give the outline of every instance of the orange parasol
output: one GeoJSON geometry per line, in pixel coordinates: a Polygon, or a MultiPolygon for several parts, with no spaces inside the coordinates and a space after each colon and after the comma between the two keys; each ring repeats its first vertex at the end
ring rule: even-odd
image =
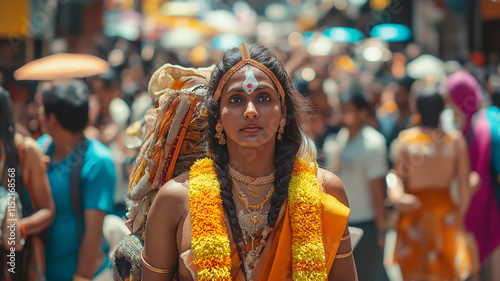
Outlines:
{"type": "Polygon", "coordinates": [[[76,78],[80,78],[100,74],[109,71],[110,67],[107,62],[95,56],[84,54],[77,54],[62,53],[52,55],[32,61],[23,66],[14,72],[14,76],[16,80],[50,80],[76,78]]]}

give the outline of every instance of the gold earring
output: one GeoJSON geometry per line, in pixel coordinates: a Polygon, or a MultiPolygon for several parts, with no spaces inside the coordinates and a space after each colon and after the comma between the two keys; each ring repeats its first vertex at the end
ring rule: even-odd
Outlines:
{"type": "Polygon", "coordinates": [[[226,144],[225,136],[223,132],[223,126],[220,119],[219,118],[216,125],[216,129],[217,133],[215,136],[218,140],[219,138],[219,144],[222,145],[226,144]]]}
{"type": "Polygon", "coordinates": [[[282,139],[282,135],[284,132],[284,127],[286,123],[286,120],[283,116],[280,121],[280,127],[279,127],[277,139],[280,140],[282,139]]]}

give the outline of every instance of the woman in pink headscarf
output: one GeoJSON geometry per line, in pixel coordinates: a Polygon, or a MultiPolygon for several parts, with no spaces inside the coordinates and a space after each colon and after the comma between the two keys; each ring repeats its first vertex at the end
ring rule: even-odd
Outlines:
{"type": "MultiPolygon", "coordinates": [[[[466,138],[468,143],[471,166],[471,170],[478,173],[481,181],[476,193],[472,197],[467,213],[464,219],[466,228],[474,234],[478,245],[479,252],[479,256],[481,264],[486,261],[492,273],[500,263],[500,212],[491,177],[491,131],[484,111],[479,110],[481,105],[482,97],[479,85],[475,78],[467,72],[457,72],[448,77],[446,85],[449,94],[455,105],[455,110],[456,122],[466,138]]],[[[490,276],[489,280],[500,280],[500,276],[490,276]]]]}

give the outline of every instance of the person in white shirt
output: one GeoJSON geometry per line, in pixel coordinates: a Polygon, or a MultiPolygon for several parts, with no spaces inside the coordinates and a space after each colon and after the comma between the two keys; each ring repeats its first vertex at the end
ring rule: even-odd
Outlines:
{"type": "Polygon", "coordinates": [[[354,251],[354,257],[360,281],[371,280],[387,280],[387,276],[383,267],[383,241],[385,234],[385,208],[383,203],[385,196],[385,185],[384,178],[388,170],[386,141],[382,134],[367,125],[369,104],[363,93],[358,89],[353,88],[349,91],[338,94],[341,105],[343,127],[336,136],[331,135],[326,138],[323,149],[326,159],[327,168],[338,176],[344,184],[350,203],[351,211],[348,225],[363,229],[364,234],[354,251]]]}

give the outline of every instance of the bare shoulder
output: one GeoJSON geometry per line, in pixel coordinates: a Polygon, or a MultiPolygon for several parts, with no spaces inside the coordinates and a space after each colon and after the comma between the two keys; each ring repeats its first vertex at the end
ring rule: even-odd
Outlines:
{"type": "Polygon", "coordinates": [[[25,152],[28,154],[32,154],[37,156],[41,156],[43,155],[36,141],[30,137],[24,137],[24,144],[25,152]]]}
{"type": "Polygon", "coordinates": [[[38,165],[43,165],[43,163],[49,163],[50,159],[46,155],[42,153],[37,143],[33,138],[20,135],[20,134],[16,133],[15,138],[17,147],[23,150],[23,153],[26,160],[24,161],[26,166],[24,167],[35,167],[38,165]]]}
{"type": "Polygon", "coordinates": [[[447,135],[454,141],[454,143],[460,146],[466,145],[466,141],[464,136],[462,132],[457,130],[452,130],[448,132],[447,131],[447,135]]]}
{"type": "Polygon", "coordinates": [[[418,127],[413,127],[402,130],[398,135],[398,138],[396,138],[400,141],[400,145],[404,145],[418,136],[421,132],[418,127]]]}
{"type": "Polygon", "coordinates": [[[327,170],[320,168],[318,172],[320,179],[319,179],[324,185],[326,193],[334,197],[347,207],[349,207],[349,202],[345,190],[344,186],[340,178],[333,173],[327,170]]]}
{"type": "Polygon", "coordinates": [[[186,213],[189,208],[188,186],[189,172],[186,172],[172,179],[163,185],[158,192],[153,202],[151,209],[152,213],[165,214],[169,214],[169,216],[164,216],[164,218],[178,222],[186,213]]]}

